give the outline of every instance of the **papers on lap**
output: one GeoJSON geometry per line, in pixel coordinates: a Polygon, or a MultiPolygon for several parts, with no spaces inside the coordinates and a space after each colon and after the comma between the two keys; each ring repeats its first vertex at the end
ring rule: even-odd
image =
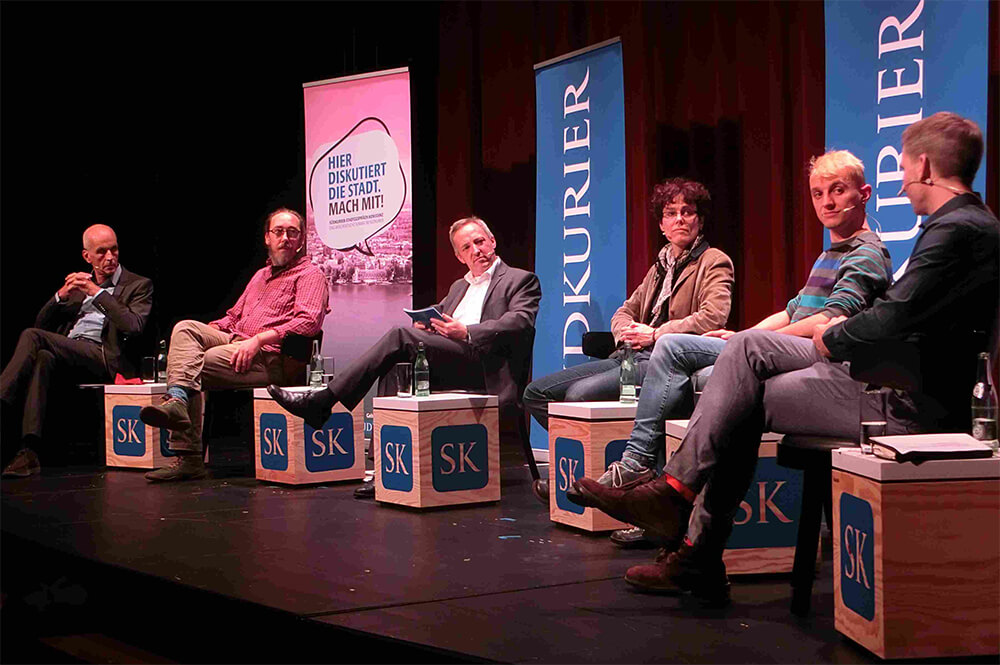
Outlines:
{"type": "Polygon", "coordinates": [[[910,461],[914,463],[932,459],[949,459],[986,458],[992,456],[992,448],[964,433],[942,434],[901,435],[872,437],[873,451],[876,456],[886,459],[902,462],[910,461]]]}
{"type": "Polygon", "coordinates": [[[429,327],[430,327],[430,318],[436,318],[443,321],[444,320],[442,315],[434,306],[416,310],[412,310],[404,308],[403,311],[415,322],[420,322],[429,327]]]}

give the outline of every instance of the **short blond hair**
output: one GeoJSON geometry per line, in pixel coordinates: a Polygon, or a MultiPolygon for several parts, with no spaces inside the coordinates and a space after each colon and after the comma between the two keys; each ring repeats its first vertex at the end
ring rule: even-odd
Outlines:
{"type": "Polygon", "coordinates": [[[470,223],[477,223],[483,231],[492,241],[496,239],[488,227],[485,221],[478,217],[474,216],[458,219],[450,226],[449,233],[449,238],[454,250],[454,236],[459,229],[470,223]]]}
{"type": "Polygon", "coordinates": [[[863,162],[848,150],[830,150],[820,156],[815,156],[810,159],[807,176],[816,175],[822,178],[833,178],[839,176],[845,177],[852,181],[859,188],[866,185],[863,162]]]}

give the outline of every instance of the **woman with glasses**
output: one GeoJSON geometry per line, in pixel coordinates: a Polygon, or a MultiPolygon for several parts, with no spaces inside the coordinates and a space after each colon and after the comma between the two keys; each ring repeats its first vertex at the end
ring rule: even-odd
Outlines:
{"type": "MultiPolygon", "coordinates": [[[[711,200],[708,190],[699,182],[682,178],[670,178],[655,186],[651,202],[651,211],[667,241],[640,285],[613,315],[611,325],[617,348],[610,358],[584,363],[538,379],[525,388],[524,404],[536,420],[547,429],[548,402],[617,400],[619,395],[619,371],[626,341],[632,345],[637,368],[637,386],[641,383],[656,340],[666,333],[687,333],[697,335],[723,327],[729,315],[733,282],[733,262],[724,252],[710,247],[703,234],[711,200]]],[[[535,490],[541,499],[547,495],[547,487],[536,484],[535,490]]]]}

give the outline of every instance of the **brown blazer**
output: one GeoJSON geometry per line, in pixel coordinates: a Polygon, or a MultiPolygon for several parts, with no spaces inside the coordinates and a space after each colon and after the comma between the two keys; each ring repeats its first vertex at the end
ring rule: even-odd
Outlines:
{"type": "MultiPolygon", "coordinates": [[[[661,333],[678,333],[699,334],[724,327],[731,309],[731,298],[734,281],[734,270],[732,261],[725,253],[704,244],[674,278],[669,304],[669,320],[660,327],[661,333]]],[[[617,344],[624,327],[633,322],[651,324],[652,309],[658,294],[660,280],[658,263],[654,263],[639,286],[615,313],[612,318],[611,328],[617,344]]]]}

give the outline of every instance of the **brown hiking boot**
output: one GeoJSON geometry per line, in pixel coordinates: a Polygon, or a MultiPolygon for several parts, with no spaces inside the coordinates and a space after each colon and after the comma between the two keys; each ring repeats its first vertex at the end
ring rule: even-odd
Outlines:
{"type": "Polygon", "coordinates": [[[2,477],[7,478],[24,478],[40,473],[40,463],[36,453],[29,448],[22,448],[2,471],[2,477]]]}
{"type": "Polygon", "coordinates": [[[186,430],[192,425],[188,412],[188,403],[171,396],[164,395],[159,405],[144,406],[140,411],[140,420],[144,423],[153,427],[164,428],[171,430],[186,430]]]}
{"type": "Polygon", "coordinates": [[[634,487],[629,490],[607,487],[590,478],[580,478],[574,485],[578,492],[567,496],[571,502],[584,506],[594,507],[621,521],[645,529],[648,536],[663,544],[670,549],[677,546],[686,532],[692,505],[685,499],[662,477],[634,487]]]}
{"type": "Polygon", "coordinates": [[[630,567],[624,577],[627,582],[638,589],[646,592],[668,594],[690,593],[693,597],[712,605],[726,605],[730,600],[730,586],[721,554],[713,556],[696,550],[686,543],[682,543],[678,550],[670,552],[665,548],[661,550],[653,564],[630,567]]]}
{"type": "Polygon", "coordinates": [[[178,455],[170,466],[160,468],[145,474],[147,480],[153,482],[164,482],[199,479],[208,475],[200,452],[194,454],[178,455]]]}

